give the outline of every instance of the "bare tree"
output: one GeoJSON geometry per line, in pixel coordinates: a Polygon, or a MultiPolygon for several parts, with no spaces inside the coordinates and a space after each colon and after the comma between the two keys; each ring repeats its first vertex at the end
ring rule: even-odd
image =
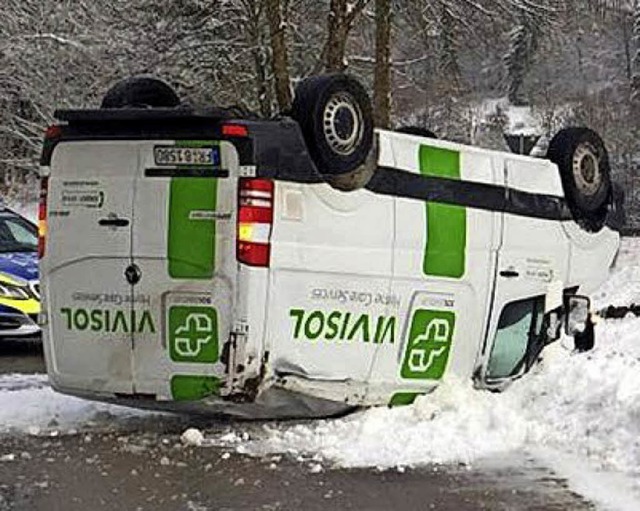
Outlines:
{"type": "Polygon", "coordinates": [[[391,17],[391,0],[376,0],[375,5],[376,35],[375,65],[374,78],[374,119],[376,126],[383,128],[390,128],[391,106],[391,17]]]}
{"type": "Polygon", "coordinates": [[[326,71],[331,72],[336,72],[343,71],[347,66],[345,57],[346,51],[346,46],[349,34],[353,26],[354,22],[368,4],[369,0],[357,0],[351,4],[348,0],[331,0],[327,26],[328,30],[327,39],[322,54],[322,60],[324,63],[326,71]]]}
{"type": "Polygon", "coordinates": [[[266,0],[266,11],[271,38],[272,60],[275,83],[276,97],[280,110],[284,111],[290,108],[292,101],[292,95],[290,85],[289,65],[288,50],[286,42],[286,18],[281,0],[266,0]]]}
{"type": "Polygon", "coordinates": [[[635,49],[633,60],[633,70],[631,78],[631,97],[632,103],[638,114],[640,111],[640,0],[636,0],[633,15],[633,38],[635,49]]]}

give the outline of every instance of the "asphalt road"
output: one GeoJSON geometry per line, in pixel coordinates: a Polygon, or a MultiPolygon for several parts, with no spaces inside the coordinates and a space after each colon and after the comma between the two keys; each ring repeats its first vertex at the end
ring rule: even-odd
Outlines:
{"type": "MultiPolygon", "coordinates": [[[[510,510],[575,510],[592,509],[591,505],[570,490],[564,481],[526,457],[517,455],[511,458],[468,468],[463,466],[429,466],[403,472],[393,471],[331,469],[327,467],[315,474],[311,464],[281,457],[251,458],[217,447],[194,447],[181,445],[180,435],[186,427],[194,424],[192,418],[169,417],[104,427],[100,431],[88,430],[72,435],[51,437],[14,435],[0,437],[0,511],[149,510],[157,511],[288,510],[510,510]]],[[[43,371],[44,367],[40,351],[35,347],[4,346],[0,356],[0,373],[43,371]]],[[[195,423],[201,429],[221,429],[225,424],[195,423]]]]}

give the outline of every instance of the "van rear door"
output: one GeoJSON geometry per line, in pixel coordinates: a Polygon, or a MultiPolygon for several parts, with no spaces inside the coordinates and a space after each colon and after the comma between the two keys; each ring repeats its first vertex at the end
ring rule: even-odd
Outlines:
{"type": "Polygon", "coordinates": [[[147,141],[140,144],[140,164],[135,179],[132,243],[134,313],[138,325],[133,331],[133,377],[135,393],[150,395],[162,400],[196,400],[218,392],[225,371],[221,358],[222,346],[229,338],[236,267],[234,245],[236,188],[237,178],[230,177],[228,169],[237,166],[236,152],[231,142],[191,139],[147,141]]]}
{"type": "Polygon", "coordinates": [[[134,142],[85,141],[60,143],[53,154],[48,195],[48,228],[47,243],[41,269],[43,276],[43,299],[48,309],[48,323],[44,329],[49,370],[54,383],[67,389],[75,388],[102,393],[132,393],[132,336],[130,328],[132,307],[132,289],[124,275],[131,264],[131,220],[133,215],[134,183],[135,170],[138,164],[138,146],[134,142]]]}

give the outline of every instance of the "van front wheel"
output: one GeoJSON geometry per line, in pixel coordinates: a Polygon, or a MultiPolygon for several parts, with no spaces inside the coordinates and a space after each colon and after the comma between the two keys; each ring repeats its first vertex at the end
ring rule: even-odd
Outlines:
{"type": "Polygon", "coordinates": [[[598,134],[588,128],[567,128],[558,132],[552,140],[549,146],[547,157],[558,166],[566,198],[575,220],[582,226],[590,231],[599,231],[605,223],[611,201],[611,193],[612,187],[609,161],[604,142],[598,134]]]}
{"type": "Polygon", "coordinates": [[[371,157],[373,142],[373,121],[371,104],[367,92],[359,82],[350,76],[341,73],[307,78],[298,85],[292,107],[291,116],[300,126],[310,155],[318,170],[326,180],[338,188],[351,189],[364,186],[374,172],[377,161],[371,157]]]}

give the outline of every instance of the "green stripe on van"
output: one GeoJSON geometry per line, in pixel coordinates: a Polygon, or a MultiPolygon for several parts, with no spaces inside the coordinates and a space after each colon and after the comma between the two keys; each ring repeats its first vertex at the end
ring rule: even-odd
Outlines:
{"type": "MultiPolygon", "coordinates": [[[[170,277],[176,279],[209,279],[213,277],[215,268],[216,223],[212,215],[216,210],[217,204],[218,180],[213,178],[172,178],[170,185],[167,257],[170,277]]],[[[175,144],[181,147],[209,147],[217,143],[209,141],[181,141],[175,144]]]]}
{"type": "MultiPolygon", "coordinates": [[[[427,225],[427,237],[423,267],[424,273],[429,276],[456,278],[461,278],[465,272],[467,234],[466,236],[467,219],[465,207],[445,204],[426,203],[427,225]]],[[[422,175],[460,180],[460,152],[422,145],[419,154],[420,171],[422,175]]]]}
{"type": "Polygon", "coordinates": [[[174,401],[193,401],[212,396],[218,395],[221,385],[220,379],[212,376],[184,375],[174,375],[170,380],[171,394],[174,401]]]}

